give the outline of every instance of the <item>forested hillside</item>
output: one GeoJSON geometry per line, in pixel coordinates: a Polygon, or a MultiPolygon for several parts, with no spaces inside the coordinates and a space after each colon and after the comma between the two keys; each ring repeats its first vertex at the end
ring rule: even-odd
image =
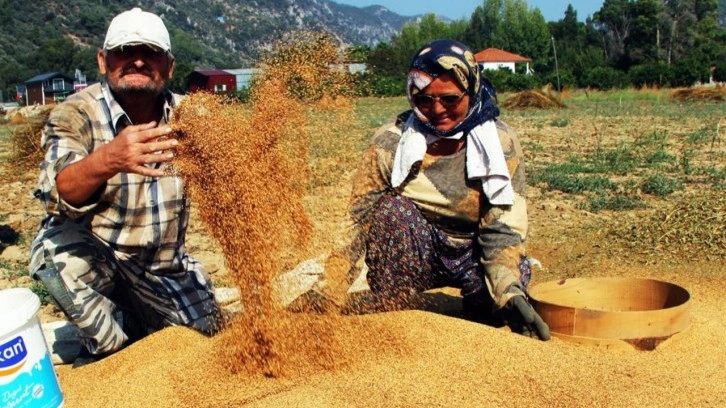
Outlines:
{"type": "Polygon", "coordinates": [[[70,1],[49,0],[0,0],[0,89],[7,95],[14,92],[14,85],[42,72],[57,71],[73,74],[76,69],[80,69],[92,78],[96,75],[95,52],[102,43],[106,28],[112,17],[119,12],[137,6],[162,16],[169,29],[180,75],[194,68],[235,68],[252,66],[262,50],[266,49],[285,32],[304,29],[328,32],[344,45],[374,45],[381,41],[386,41],[408,21],[414,21],[413,17],[403,17],[378,6],[359,8],[342,5],[326,0],[264,0],[229,2],[209,0],[79,0],[70,1]]]}

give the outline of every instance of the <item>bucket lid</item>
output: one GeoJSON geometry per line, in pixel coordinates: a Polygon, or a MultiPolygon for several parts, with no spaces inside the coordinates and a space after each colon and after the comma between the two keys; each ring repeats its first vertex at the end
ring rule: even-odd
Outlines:
{"type": "Polygon", "coordinates": [[[0,336],[16,329],[35,317],[40,307],[40,298],[28,288],[13,288],[0,290],[0,315],[4,317],[0,321],[0,336]]]}

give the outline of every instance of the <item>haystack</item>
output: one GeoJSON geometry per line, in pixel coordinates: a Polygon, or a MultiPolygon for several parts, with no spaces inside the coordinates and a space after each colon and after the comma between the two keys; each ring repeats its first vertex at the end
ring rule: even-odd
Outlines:
{"type": "Polygon", "coordinates": [[[726,87],[718,87],[714,88],[690,88],[676,89],[671,93],[670,98],[679,101],[709,101],[722,102],[726,100],[726,87]]]}
{"type": "Polygon", "coordinates": [[[44,154],[42,147],[40,144],[42,130],[51,112],[55,105],[41,105],[20,109],[10,118],[9,123],[13,145],[11,160],[15,165],[23,167],[37,167],[43,158],[44,154]]]}
{"type": "Polygon", "coordinates": [[[528,90],[517,93],[511,96],[504,102],[502,106],[508,109],[540,109],[561,108],[565,108],[566,106],[560,99],[558,95],[551,88],[549,85],[540,90],[528,90]]]}

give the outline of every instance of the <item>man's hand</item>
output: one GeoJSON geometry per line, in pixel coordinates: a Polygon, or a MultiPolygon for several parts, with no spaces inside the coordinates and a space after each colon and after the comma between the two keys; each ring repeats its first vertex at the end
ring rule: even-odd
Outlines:
{"type": "Polygon", "coordinates": [[[114,175],[121,172],[134,173],[151,177],[160,177],[164,175],[164,170],[148,166],[147,164],[170,162],[174,156],[171,151],[179,142],[175,139],[167,139],[163,137],[172,132],[168,126],[156,127],[156,121],[145,124],[128,126],[109,143],[103,147],[103,161],[110,175],[114,175]]]}
{"type": "Polygon", "coordinates": [[[550,340],[550,331],[548,326],[536,312],[529,303],[524,295],[514,295],[505,305],[500,311],[501,316],[513,332],[545,341],[550,340]]]}
{"type": "Polygon", "coordinates": [[[56,177],[56,184],[59,195],[67,202],[75,206],[80,206],[87,202],[110,178],[121,172],[138,174],[150,177],[161,177],[165,175],[164,170],[145,165],[171,161],[174,156],[169,150],[174,148],[178,143],[176,139],[165,139],[171,130],[168,126],[156,127],[156,121],[145,124],[128,126],[111,141],[81,160],[70,165],[61,171],[56,177]]]}

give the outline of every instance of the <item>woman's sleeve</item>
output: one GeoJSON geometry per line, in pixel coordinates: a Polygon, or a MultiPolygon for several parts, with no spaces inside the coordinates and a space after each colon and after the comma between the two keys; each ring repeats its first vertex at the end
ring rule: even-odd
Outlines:
{"type": "Polygon", "coordinates": [[[348,280],[352,283],[360,271],[358,267],[365,253],[365,244],[369,218],[378,201],[383,195],[392,190],[390,182],[391,166],[395,149],[400,138],[400,130],[392,123],[381,128],[375,133],[371,143],[364,152],[353,175],[351,195],[349,205],[349,214],[353,223],[348,231],[349,235],[346,240],[346,246],[335,251],[333,255],[338,258],[343,258],[350,266],[348,280]]]}
{"type": "Polygon", "coordinates": [[[400,135],[400,130],[392,124],[378,130],[374,136],[373,141],[365,151],[353,177],[353,181],[349,210],[354,223],[362,228],[366,228],[368,216],[378,201],[384,194],[392,189],[390,181],[393,157],[400,135]]]}
{"type": "Polygon", "coordinates": [[[497,128],[510,175],[514,193],[514,203],[510,206],[493,206],[484,200],[479,226],[478,241],[482,249],[481,262],[483,266],[487,284],[496,303],[499,308],[503,307],[513,296],[525,294],[521,289],[511,285],[520,282],[520,264],[526,257],[525,245],[526,241],[528,224],[525,189],[526,184],[523,152],[516,136],[504,123],[497,121],[497,128]]]}

